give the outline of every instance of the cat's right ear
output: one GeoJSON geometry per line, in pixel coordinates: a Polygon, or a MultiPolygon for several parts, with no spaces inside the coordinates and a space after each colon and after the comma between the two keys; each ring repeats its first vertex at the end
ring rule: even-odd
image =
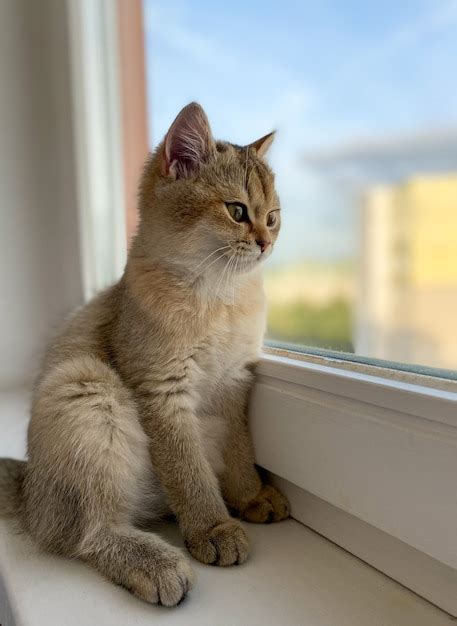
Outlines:
{"type": "Polygon", "coordinates": [[[172,124],[165,138],[164,145],[164,174],[175,179],[192,177],[197,173],[201,164],[207,160],[215,150],[215,143],[211,131],[208,119],[204,110],[198,103],[192,102],[182,109],[172,124]]]}

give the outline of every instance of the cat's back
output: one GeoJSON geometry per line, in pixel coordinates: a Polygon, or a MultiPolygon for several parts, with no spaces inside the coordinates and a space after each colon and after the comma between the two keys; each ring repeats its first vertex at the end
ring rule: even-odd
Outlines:
{"type": "Polygon", "coordinates": [[[93,357],[106,363],[110,361],[112,330],[117,319],[122,288],[119,283],[103,291],[87,303],[68,316],[45,352],[40,379],[51,369],[70,359],[81,357],[93,357]]]}

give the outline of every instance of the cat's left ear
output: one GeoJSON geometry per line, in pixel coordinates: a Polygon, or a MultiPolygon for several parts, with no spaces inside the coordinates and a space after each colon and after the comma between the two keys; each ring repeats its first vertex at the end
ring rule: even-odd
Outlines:
{"type": "Polygon", "coordinates": [[[259,158],[263,158],[266,154],[274,140],[276,131],[272,131],[272,132],[264,136],[256,141],[252,143],[247,146],[249,148],[254,148],[259,158]]]}
{"type": "Polygon", "coordinates": [[[215,148],[215,143],[211,131],[208,119],[204,110],[198,103],[192,102],[182,109],[172,124],[165,138],[164,145],[164,173],[173,178],[187,178],[196,174],[202,163],[209,159],[215,148]]]}

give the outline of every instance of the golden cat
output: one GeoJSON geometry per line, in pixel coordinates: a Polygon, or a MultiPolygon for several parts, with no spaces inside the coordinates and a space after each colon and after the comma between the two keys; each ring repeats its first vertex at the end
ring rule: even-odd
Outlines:
{"type": "Polygon", "coordinates": [[[171,512],[176,516],[188,551],[199,561],[226,566],[244,562],[248,555],[248,540],[240,523],[229,515],[228,508],[248,522],[278,521],[288,516],[288,502],[275,488],[262,484],[254,465],[254,455],[247,422],[247,404],[265,325],[265,305],[260,268],[273,248],[280,228],[280,208],[272,172],[262,158],[274,138],[272,133],[245,148],[214,140],[204,110],[193,102],[180,112],[164,139],[145,166],[140,187],[140,223],[122,279],[74,314],[66,323],[46,355],[34,392],[28,435],[28,462],[1,461],[2,507],[16,513],[24,530],[45,550],[86,561],[110,579],[148,602],[176,605],[192,586],[192,568],[185,554],[145,528],[151,522],[171,512]]]}

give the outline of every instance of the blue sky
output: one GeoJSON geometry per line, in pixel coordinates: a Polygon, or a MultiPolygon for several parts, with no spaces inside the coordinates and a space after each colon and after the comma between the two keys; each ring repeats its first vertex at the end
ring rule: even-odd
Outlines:
{"type": "Polygon", "coordinates": [[[283,207],[283,229],[275,256],[277,262],[305,259],[346,258],[356,253],[357,216],[352,195],[347,188],[324,178],[304,166],[303,153],[364,139],[381,139],[403,134],[457,127],[457,85],[454,77],[457,54],[457,0],[386,0],[374,3],[358,0],[323,0],[284,2],[259,0],[222,2],[170,0],[144,0],[145,17],[150,139],[151,147],[160,141],[179,109],[191,100],[199,101],[208,113],[215,136],[245,145],[274,128],[279,131],[270,160],[277,173],[277,183],[283,207]]]}

